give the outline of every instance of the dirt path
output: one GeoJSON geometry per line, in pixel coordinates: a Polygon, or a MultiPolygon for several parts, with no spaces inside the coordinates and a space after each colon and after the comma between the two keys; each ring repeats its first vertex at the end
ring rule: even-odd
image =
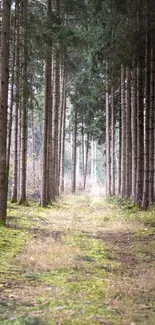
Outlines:
{"type": "Polygon", "coordinates": [[[66,196],[52,208],[42,209],[35,205],[25,208],[10,206],[8,213],[8,229],[0,228],[1,263],[0,270],[0,324],[29,325],[63,325],[76,324],[135,325],[155,325],[155,233],[150,221],[154,219],[154,210],[146,214],[132,209],[120,209],[116,203],[111,204],[99,197],[93,198],[89,196],[66,196]]]}

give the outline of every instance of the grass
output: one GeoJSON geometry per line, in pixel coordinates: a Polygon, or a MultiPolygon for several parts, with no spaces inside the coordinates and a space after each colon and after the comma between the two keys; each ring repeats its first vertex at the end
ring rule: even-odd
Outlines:
{"type": "Polygon", "coordinates": [[[0,245],[1,249],[0,282],[0,324],[7,325],[58,325],[83,324],[128,325],[132,324],[151,325],[155,324],[155,246],[154,242],[155,236],[154,229],[155,211],[153,207],[148,212],[140,211],[129,202],[113,199],[106,200],[99,196],[93,197],[89,195],[66,195],[51,207],[44,209],[33,203],[26,207],[10,204],[8,210],[7,228],[0,226],[0,245]]]}

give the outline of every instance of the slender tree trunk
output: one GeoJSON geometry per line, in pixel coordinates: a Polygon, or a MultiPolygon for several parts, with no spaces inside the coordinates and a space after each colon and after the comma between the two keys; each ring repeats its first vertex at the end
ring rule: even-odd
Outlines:
{"type": "Polygon", "coordinates": [[[111,195],[114,196],[115,194],[115,117],[114,100],[114,90],[112,86],[111,93],[111,195]]]}
{"type": "Polygon", "coordinates": [[[16,35],[16,21],[17,7],[15,4],[15,13],[13,29],[13,45],[12,70],[11,83],[10,100],[9,114],[8,123],[8,135],[7,152],[7,194],[8,192],[9,179],[10,161],[11,141],[12,132],[13,114],[14,95],[14,85],[15,67],[15,57],[16,53],[15,53],[16,35]]]}
{"type": "Polygon", "coordinates": [[[84,176],[85,162],[85,148],[84,133],[84,126],[83,113],[82,115],[82,122],[81,133],[82,147],[82,169],[83,183],[83,189],[84,187],[84,176]]]}
{"type": "Polygon", "coordinates": [[[132,188],[132,177],[131,173],[132,169],[132,151],[131,144],[132,146],[131,139],[131,85],[130,87],[131,81],[131,74],[129,68],[127,68],[126,71],[127,88],[126,91],[126,196],[129,197],[130,197],[132,188]]]}
{"type": "MultiPolygon", "coordinates": [[[[49,131],[49,120],[51,117],[51,53],[49,53],[49,49],[47,47],[47,57],[45,61],[45,88],[44,101],[43,122],[43,138],[42,169],[42,176],[41,197],[41,206],[46,207],[49,202],[49,190],[48,186],[49,168],[49,160],[48,162],[49,154],[49,144],[48,140],[50,136],[49,131]]],[[[47,16],[48,20],[50,20],[51,14],[51,0],[48,0],[47,16]]]]}
{"type": "Polygon", "coordinates": [[[86,157],[85,161],[84,176],[84,191],[86,189],[86,185],[87,175],[88,164],[89,150],[89,144],[90,146],[89,141],[89,137],[90,139],[89,133],[87,134],[86,149],[86,157]]]}
{"type": "Polygon", "coordinates": [[[144,92],[143,79],[142,70],[138,63],[137,72],[137,165],[136,172],[137,170],[136,183],[136,203],[140,205],[141,205],[142,201],[143,191],[143,186],[144,166],[144,92]]]}
{"type": "Polygon", "coordinates": [[[54,164],[55,176],[55,181],[54,186],[55,188],[54,193],[55,191],[53,199],[55,199],[59,194],[59,150],[58,146],[59,142],[58,141],[59,123],[59,114],[60,96],[60,55],[57,51],[56,53],[55,58],[55,107],[54,112],[55,110],[54,129],[54,158],[55,166],[54,164]]]}
{"type": "Polygon", "coordinates": [[[96,185],[97,182],[97,144],[95,139],[94,144],[94,181],[96,185]]]}
{"type": "Polygon", "coordinates": [[[121,122],[122,120],[121,127],[121,140],[122,138],[121,153],[122,158],[121,161],[121,193],[123,197],[126,193],[125,191],[126,181],[126,119],[125,100],[125,69],[123,65],[121,68],[121,122]]]}
{"type": "Polygon", "coordinates": [[[20,197],[19,204],[25,204],[27,200],[26,197],[26,181],[27,161],[27,113],[28,93],[28,87],[27,83],[28,77],[27,78],[28,58],[28,49],[27,28],[27,19],[28,1],[24,0],[22,5],[23,7],[23,29],[24,44],[23,72],[23,88],[22,109],[22,114],[21,135],[21,180],[20,197]]]}
{"type": "Polygon", "coordinates": [[[14,121],[14,147],[13,166],[13,178],[12,193],[12,197],[11,199],[12,203],[16,203],[17,201],[17,196],[18,176],[18,131],[18,125],[19,105],[19,93],[20,73],[20,62],[19,64],[20,58],[20,54],[19,56],[20,50],[20,46],[19,42],[20,38],[19,31],[19,2],[20,1],[16,0],[17,21],[17,32],[16,39],[17,37],[16,44],[16,61],[15,80],[15,84],[16,88],[15,95],[15,102],[14,121]]]}
{"type": "Polygon", "coordinates": [[[66,119],[66,100],[67,96],[66,89],[66,80],[67,82],[66,73],[66,68],[64,71],[65,76],[64,74],[64,85],[65,83],[64,91],[63,108],[62,125],[62,130],[61,147],[61,191],[64,192],[64,172],[65,156],[65,135],[66,131],[65,133],[66,119]]]}
{"type": "Polygon", "coordinates": [[[10,14],[11,0],[3,0],[2,22],[1,39],[1,59],[0,74],[1,78],[0,91],[0,152],[1,156],[0,163],[0,222],[5,223],[6,219],[7,197],[7,177],[6,160],[7,138],[7,116],[8,94],[8,89],[9,67],[9,41],[10,19],[10,14]]]}
{"type": "MultiPolygon", "coordinates": [[[[46,202],[48,205],[51,201],[51,173],[52,155],[52,112],[53,108],[52,93],[52,56],[49,52],[48,64],[48,68],[47,77],[48,78],[47,85],[47,107],[48,113],[47,111],[48,116],[47,127],[47,151],[46,173],[46,202]]],[[[49,17],[50,19],[51,10],[50,8],[49,17]]]]}
{"type": "Polygon", "coordinates": [[[49,86],[48,105],[49,114],[48,129],[48,177],[47,186],[48,202],[51,202],[52,196],[52,149],[53,141],[52,143],[53,127],[53,55],[51,55],[51,59],[49,73],[49,86]]]}
{"type": "Polygon", "coordinates": [[[46,207],[47,205],[47,144],[48,126],[48,89],[49,83],[48,85],[49,80],[48,76],[49,68],[49,61],[47,58],[45,65],[45,92],[44,99],[45,97],[43,116],[43,151],[42,156],[43,154],[42,171],[42,179],[41,198],[41,206],[46,207]]]}
{"type": "Polygon", "coordinates": [[[131,97],[132,101],[131,106],[131,127],[132,133],[131,131],[132,141],[132,197],[134,201],[136,197],[136,184],[137,166],[137,81],[137,71],[135,67],[134,68],[132,72],[131,92],[131,97]]]}
{"type": "Polygon", "coordinates": [[[122,157],[121,155],[122,149],[122,140],[121,125],[122,121],[121,120],[121,110],[120,108],[119,115],[119,145],[118,143],[119,147],[119,151],[118,166],[118,171],[119,169],[118,174],[119,172],[118,179],[118,193],[120,196],[121,192],[121,181],[122,183],[121,174],[121,169],[122,165],[121,161],[122,157]]]}
{"type": "Polygon", "coordinates": [[[149,121],[150,121],[150,70],[150,30],[149,32],[150,24],[150,8],[148,3],[147,12],[147,23],[146,50],[146,58],[145,79],[145,107],[144,134],[144,174],[143,195],[142,206],[144,209],[148,208],[149,204],[149,172],[150,174],[149,168],[150,158],[149,149],[150,129],[149,121]]]}
{"type": "Polygon", "coordinates": [[[73,144],[72,151],[72,193],[75,193],[76,191],[76,169],[77,153],[77,108],[75,104],[74,120],[74,126],[73,135],[73,139],[72,146],[73,144]]]}
{"type": "Polygon", "coordinates": [[[63,126],[63,119],[64,109],[65,91],[65,69],[64,65],[62,66],[61,67],[61,88],[60,86],[61,90],[60,106],[59,109],[59,142],[59,173],[58,178],[59,176],[59,182],[58,180],[60,191],[61,189],[61,185],[62,163],[62,146],[63,126]]]}
{"type": "Polygon", "coordinates": [[[94,181],[94,141],[92,137],[91,144],[91,185],[93,185],[94,181]]]}
{"type": "Polygon", "coordinates": [[[33,181],[33,186],[35,190],[36,181],[35,172],[36,174],[35,167],[35,135],[34,130],[35,126],[34,121],[34,111],[33,102],[31,99],[31,106],[32,106],[31,110],[32,126],[32,165],[33,181]]]}
{"type": "Polygon", "coordinates": [[[111,195],[111,175],[110,171],[111,169],[110,146],[110,137],[111,139],[110,130],[110,116],[109,99],[109,90],[108,73],[108,64],[107,62],[106,71],[107,69],[106,92],[106,195],[111,195]]]}
{"type": "Polygon", "coordinates": [[[151,32],[151,49],[150,68],[150,79],[150,111],[149,122],[150,126],[149,143],[149,155],[150,153],[149,160],[149,205],[152,205],[154,200],[154,133],[155,129],[154,127],[155,119],[155,115],[154,111],[155,107],[155,94],[154,96],[155,88],[155,45],[154,36],[155,28],[154,24],[155,12],[155,5],[153,0],[152,4],[151,23],[153,27],[152,31],[151,32]]]}

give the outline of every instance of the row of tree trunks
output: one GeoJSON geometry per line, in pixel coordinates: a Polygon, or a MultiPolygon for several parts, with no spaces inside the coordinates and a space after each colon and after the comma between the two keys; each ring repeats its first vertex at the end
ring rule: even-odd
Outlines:
{"type": "MultiPolygon", "coordinates": [[[[154,102],[155,80],[155,56],[154,39],[153,35],[154,27],[152,29],[150,22],[154,20],[150,16],[149,3],[147,8],[146,27],[145,59],[145,70],[144,67],[144,62],[133,63],[132,70],[122,66],[121,71],[121,150],[121,158],[121,169],[120,171],[121,175],[118,186],[119,186],[119,192],[122,196],[131,197],[133,198],[134,202],[140,205],[145,209],[153,203],[154,199],[154,117],[154,108],[155,100],[154,102]]],[[[153,10],[153,18],[155,10],[153,10]]]]}
{"type": "MultiPolygon", "coordinates": [[[[46,206],[56,199],[59,195],[60,191],[64,191],[64,165],[65,143],[65,131],[66,109],[66,96],[67,98],[66,88],[67,74],[64,61],[64,57],[60,53],[59,49],[55,49],[52,54],[51,47],[47,47],[47,56],[45,64],[45,102],[44,106],[43,127],[43,143],[42,166],[42,177],[41,194],[41,198],[40,202],[42,206],[46,206]]],[[[50,24],[51,14],[51,0],[48,0],[48,6],[47,15],[48,21],[50,24]]],[[[57,13],[58,18],[60,14],[60,1],[57,0],[54,5],[57,13]]]]}

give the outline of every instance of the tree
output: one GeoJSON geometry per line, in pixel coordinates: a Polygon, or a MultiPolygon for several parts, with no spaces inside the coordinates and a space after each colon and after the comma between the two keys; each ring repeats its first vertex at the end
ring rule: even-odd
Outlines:
{"type": "Polygon", "coordinates": [[[0,162],[0,221],[5,222],[6,218],[7,196],[7,180],[6,157],[7,135],[7,116],[8,94],[8,88],[9,66],[9,41],[10,19],[10,14],[11,0],[3,0],[2,11],[2,17],[1,40],[1,54],[0,77],[0,151],[1,155],[0,162]]]}

